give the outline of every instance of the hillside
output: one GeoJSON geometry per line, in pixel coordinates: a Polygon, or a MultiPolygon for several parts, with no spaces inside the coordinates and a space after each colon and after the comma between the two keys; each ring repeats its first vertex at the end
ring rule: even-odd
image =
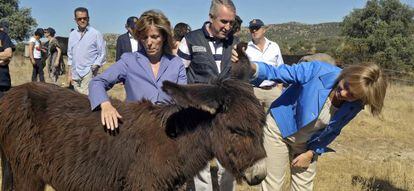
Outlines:
{"type": "MultiPolygon", "coordinates": [[[[300,40],[310,41],[318,39],[327,38],[332,38],[339,37],[341,32],[340,25],[342,23],[336,22],[325,23],[315,24],[304,24],[296,22],[288,22],[290,23],[277,24],[273,24],[267,25],[267,31],[266,35],[268,38],[278,42],[296,42],[300,40]]],[[[246,36],[249,36],[248,28],[243,28],[242,34],[246,36]]]]}
{"type": "MultiPolygon", "coordinates": [[[[315,24],[306,24],[295,22],[288,22],[290,23],[277,24],[273,24],[267,25],[266,37],[271,40],[277,42],[281,48],[283,53],[288,54],[305,54],[315,52],[326,52],[333,51],[332,48],[339,46],[342,41],[341,30],[341,22],[334,22],[315,24]]],[[[241,39],[245,41],[250,40],[250,35],[247,27],[242,28],[241,39]]]]}

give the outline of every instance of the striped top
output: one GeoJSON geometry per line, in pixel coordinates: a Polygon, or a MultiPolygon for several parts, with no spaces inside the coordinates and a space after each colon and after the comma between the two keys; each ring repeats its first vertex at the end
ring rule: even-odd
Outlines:
{"type": "MultiPolygon", "coordinates": [[[[211,22],[207,22],[203,25],[202,29],[204,33],[208,38],[207,38],[209,42],[210,48],[214,57],[214,59],[218,69],[218,72],[221,73],[221,64],[223,52],[223,41],[214,37],[210,34],[208,32],[206,28],[210,26],[211,22]]],[[[188,68],[191,62],[191,53],[187,44],[187,41],[185,37],[184,37],[180,43],[179,48],[177,53],[178,55],[183,61],[185,67],[188,68]]]]}

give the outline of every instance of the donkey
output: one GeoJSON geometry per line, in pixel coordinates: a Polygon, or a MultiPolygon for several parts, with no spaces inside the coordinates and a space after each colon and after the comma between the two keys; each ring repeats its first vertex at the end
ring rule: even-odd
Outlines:
{"type": "Polygon", "coordinates": [[[47,183],[58,190],[174,190],[202,169],[215,156],[223,166],[231,172],[239,182],[243,179],[244,172],[256,162],[266,156],[263,144],[263,127],[265,123],[265,112],[254,95],[251,86],[247,83],[234,79],[217,79],[208,84],[179,85],[167,81],[163,83],[163,90],[173,98],[174,102],[156,106],[147,100],[132,103],[125,103],[115,100],[111,101],[123,117],[121,125],[116,133],[107,133],[100,123],[100,112],[90,112],[87,96],[51,84],[39,83],[28,83],[13,88],[0,99],[0,144],[6,161],[10,162],[14,180],[14,191],[38,190],[42,191],[47,183]]]}

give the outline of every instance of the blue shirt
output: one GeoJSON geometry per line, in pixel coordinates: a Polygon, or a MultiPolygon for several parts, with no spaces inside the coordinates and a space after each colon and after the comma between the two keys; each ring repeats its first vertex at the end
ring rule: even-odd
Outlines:
{"type": "MultiPolygon", "coordinates": [[[[257,86],[264,80],[272,80],[280,83],[291,84],[270,106],[270,112],[278,126],[284,138],[294,134],[317,118],[332,89],[335,87],[337,79],[342,69],[330,64],[318,61],[304,62],[290,66],[285,64],[277,67],[257,62],[257,78],[252,82],[257,86]]],[[[309,149],[321,154],[327,151],[327,145],[331,143],[340,133],[343,127],[359,113],[364,108],[360,101],[345,102],[340,106],[335,114],[331,118],[326,128],[314,133],[307,143],[309,149]]]]}
{"type": "Polygon", "coordinates": [[[172,99],[161,89],[162,85],[162,82],[166,80],[180,84],[186,84],[187,80],[185,68],[181,58],[170,55],[163,55],[160,62],[160,65],[157,77],[154,76],[148,59],[142,52],[135,52],[131,53],[124,53],[121,57],[121,59],[111,66],[103,73],[93,78],[89,84],[89,98],[92,110],[93,110],[103,102],[109,100],[106,91],[113,87],[117,82],[124,82],[124,86],[126,93],[126,101],[136,101],[144,99],[147,99],[154,103],[159,102],[164,102],[172,99]]]}
{"type": "Polygon", "coordinates": [[[92,65],[97,65],[101,66],[105,63],[106,59],[106,44],[101,33],[89,25],[85,30],[83,35],[79,30],[75,30],[70,33],[68,43],[68,65],[72,67],[72,79],[79,79],[89,73],[92,65]]]}

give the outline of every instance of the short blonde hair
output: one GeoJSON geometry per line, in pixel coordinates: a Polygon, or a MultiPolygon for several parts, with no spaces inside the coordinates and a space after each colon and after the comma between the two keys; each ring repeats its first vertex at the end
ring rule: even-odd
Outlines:
{"type": "Polygon", "coordinates": [[[163,49],[163,53],[169,54],[172,55],[172,51],[173,43],[171,26],[170,22],[166,16],[160,11],[156,10],[151,10],[144,12],[140,17],[136,23],[136,27],[133,30],[133,31],[135,38],[139,39],[143,39],[143,38],[146,34],[146,33],[150,28],[152,26],[156,27],[164,37],[163,49]]]}
{"type": "Polygon", "coordinates": [[[388,84],[386,77],[382,69],[378,65],[371,63],[363,63],[365,64],[354,65],[344,68],[338,78],[338,82],[342,80],[348,83],[350,92],[358,97],[362,101],[364,105],[368,105],[370,108],[370,112],[375,116],[379,115],[382,110],[388,84]]]}

